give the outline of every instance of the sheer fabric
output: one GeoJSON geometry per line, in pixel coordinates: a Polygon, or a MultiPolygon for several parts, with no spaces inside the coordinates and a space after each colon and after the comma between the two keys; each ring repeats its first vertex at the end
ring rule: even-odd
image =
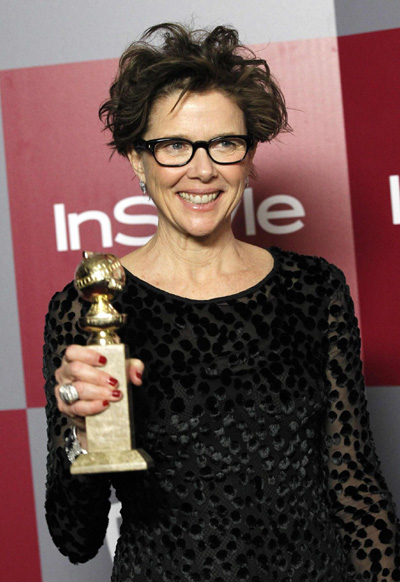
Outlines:
{"type": "Polygon", "coordinates": [[[381,474],[369,428],[359,350],[360,340],[353,306],[342,272],[322,259],[303,256],[273,248],[274,269],[261,283],[240,294],[204,301],[181,298],[159,290],[127,273],[127,286],[115,304],[118,310],[127,314],[129,322],[120,335],[133,354],[145,362],[144,386],[133,388],[137,444],[152,454],[156,468],[147,472],[71,477],[63,446],[70,421],[58,412],[53,394],[55,373],[67,344],[85,342],[77,323],[84,307],[71,284],[52,298],[46,323],[44,354],[49,442],[46,513],[51,534],[60,551],[76,563],[91,559],[102,544],[107,525],[111,484],[122,503],[122,525],[111,578],[115,582],[201,582],[205,581],[288,582],[339,582],[400,580],[399,530],[391,498],[381,474]]]}

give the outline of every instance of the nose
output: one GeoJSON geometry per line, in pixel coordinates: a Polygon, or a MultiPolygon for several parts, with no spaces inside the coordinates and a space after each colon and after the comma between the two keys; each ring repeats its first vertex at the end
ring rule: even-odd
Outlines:
{"type": "Polygon", "coordinates": [[[199,147],[195,152],[193,157],[187,166],[187,173],[188,177],[193,178],[199,178],[201,181],[206,182],[217,175],[217,170],[214,163],[209,156],[206,149],[203,147],[199,147]]]}

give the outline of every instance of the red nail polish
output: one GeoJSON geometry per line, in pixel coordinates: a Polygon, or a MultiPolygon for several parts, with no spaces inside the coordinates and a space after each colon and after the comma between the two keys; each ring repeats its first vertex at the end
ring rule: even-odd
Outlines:
{"type": "Polygon", "coordinates": [[[99,364],[103,365],[107,363],[107,358],[105,356],[101,355],[100,355],[98,360],[99,364]]]}
{"type": "Polygon", "coordinates": [[[141,380],[142,380],[142,374],[140,372],[136,372],[137,377],[141,380]]]}
{"type": "Polygon", "coordinates": [[[112,386],[116,386],[118,384],[118,380],[112,377],[110,377],[108,381],[108,383],[112,386]]]}
{"type": "Polygon", "coordinates": [[[109,405],[109,401],[105,400],[103,402],[103,406],[106,407],[110,406],[109,405]]]}
{"type": "Polygon", "coordinates": [[[121,391],[119,390],[113,390],[112,392],[112,396],[116,398],[119,398],[121,395],[121,391]]]}

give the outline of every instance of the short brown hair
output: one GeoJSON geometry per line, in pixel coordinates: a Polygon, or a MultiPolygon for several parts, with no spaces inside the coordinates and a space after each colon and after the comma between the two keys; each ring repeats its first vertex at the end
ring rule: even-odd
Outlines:
{"type": "Polygon", "coordinates": [[[289,129],[284,97],[265,60],[258,58],[252,51],[240,44],[237,30],[228,26],[218,26],[212,30],[192,30],[180,24],[165,23],[148,28],[139,41],[131,44],[121,56],[117,75],[110,88],[110,98],[100,107],[99,114],[106,127],[111,130],[113,138],[109,145],[124,156],[134,149],[137,141],[146,130],[151,109],[156,100],[177,90],[181,91],[180,99],[187,92],[197,93],[215,89],[220,90],[234,101],[244,113],[247,132],[256,142],[270,141],[280,132],[289,129]],[[162,37],[162,44],[150,44],[149,39],[158,35],[162,37]]]}

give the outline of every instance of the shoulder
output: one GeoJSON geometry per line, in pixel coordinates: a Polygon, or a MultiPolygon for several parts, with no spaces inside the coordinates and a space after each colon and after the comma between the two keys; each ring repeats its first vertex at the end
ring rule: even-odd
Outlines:
{"type": "Polygon", "coordinates": [[[318,292],[325,294],[331,294],[339,290],[345,290],[347,287],[345,275],[340,268],[320,256],[305,255],[292,251],[283,250],[273,246],[270,250],[277,264],[277,271],[285,281],[291,282],[291,286],[295,287],[313,288],[318,292]]]}
{"type": "Polygon", "coordinates": [[[79,321],[81,317],[87,310],[87,306],[83,304],[75,288],[73,283],[69,283],[63,290],[55,293],[50,301],[48,311],[45,322],[44,337],[45,340],[44,353],[58,351],[63,347],[73,343],[84,344],[85,338],[82,331],[79,326],[79,321]]]}
{"type": "Polygon", "coordinates": [[[49,303],[49,312],[53,311],[58,312],[62,311],[63,313],[70,311],[75,303],[80,301],[78,294],[72,281],[65,286],[63,290],[55,292],[49,303]]]}

